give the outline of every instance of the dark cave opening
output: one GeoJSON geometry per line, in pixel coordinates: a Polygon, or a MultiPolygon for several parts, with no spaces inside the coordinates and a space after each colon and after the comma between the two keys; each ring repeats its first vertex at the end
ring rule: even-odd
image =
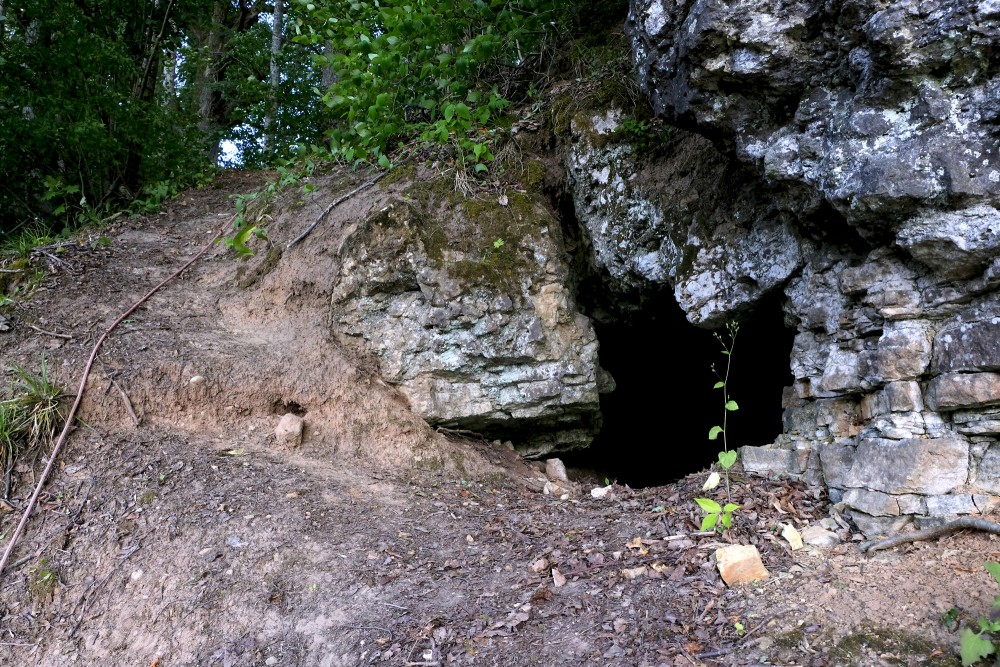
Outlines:
{"type": "MultiPolygon", "coordinates": [[[[722,424],[723,406],[722,390],[712,388],[717,379],[710,366],[724,372],[726,358],[712,332],[691,325],[671,295],[666,294],[629,316],[629,322],[595,322],[602,366],[614,376],[618,388],[600,399],[604,420],[602,430],[589,449],[562,455],[566,465],[593,470],[599,475],[636,488],[668,483],[709,466],[722,448],[722,440],[710,441],[707,436],[712,426],[722,424]]],[[[729,413],[727,428],[730,447],[769,444],[782,432],[781,390],[792,383],[789,362],[794,333],[783,325],[780,293],[764,299],[752,313],[742,317],[732,357],[729,393],[740,409],[729,413]]]]}

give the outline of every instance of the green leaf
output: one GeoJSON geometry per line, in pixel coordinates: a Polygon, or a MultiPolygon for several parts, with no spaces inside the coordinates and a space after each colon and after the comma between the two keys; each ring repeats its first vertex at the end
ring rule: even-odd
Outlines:
{"type": "Polygon", "coordinates": [[[975,633],[966,627],[961,633],[960,648],[961,658],[963,667],[968,667],[974,664],[983,658],[994,653],[995,647],[991,640],[983,638],[980,633],[975,633]]]}
{"type": "Polygon", "coordinates": [[[984,565],[985,569],[991,574],[998,584],[1000,584],[1000,563],[994,562],[985,562],[984,565]]]}
{"type": "Polygon", "coordinates": [[[731,513],[724,513],[721,517],[720,522],[724,528],[730,528],[732,523],[732,517],[731,513]]]}
{"type": "Polygon", "coordinates": [[[383,154],[379,156],[378,161],[379,166],[387,169],[390,167],[391,163],[389,159],[386,155],[383,154]]]}
{"type": "Polygon", "coordinates": [[[720,434],[724,432],[723,428],[719,426],[713,426],[710,430],[708,437],[709,440],[716,440],[720,434]]]}
{"type": "Polygon", "coordinates": [[[695,498],[695,500],[701,509],[707,513],[718,513],[722,512],[722,507],[714,500],[706,498],[695,498]]]}
{"type": "Polygon", "coordinates": [[[732,514],[735,510],[740,509],[741,506],[733,503],[728,503],[722,508],[724,513],[728,514],[732,514]]]}
{"type": "Polygon", "coordinates": [[[713,389],[725,388],[725,384],[723,381],[719,381],[714,384],[713,389]]]}
{"type": "Polygon", "coordinates": [[[719,519],[719,514],[709,514],[704,517],[702,522],[700,530],[703,531],[708,531],[714,529],[719,519]]]}
{"type": "Polygon", "coordinates": [[[718,453],[718,460],[723,469],[727,470],[734,465],[738,456],[736,451],[731,450],[729,451],[723,451],[718,453]]]}
{"type": "Polygon", "coordinates": [[[733,400],[729,400],[725,405],[725,409],[729,411],[736,411],[739,409],[737,403],[733,400]]]}

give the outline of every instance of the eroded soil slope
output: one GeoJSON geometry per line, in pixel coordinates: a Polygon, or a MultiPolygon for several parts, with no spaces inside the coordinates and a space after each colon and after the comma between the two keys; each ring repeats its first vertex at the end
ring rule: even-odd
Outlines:
{"type": "MultiPolygon", "coordinates": [[[[303,243],[278,252],[356,179],[350,175],[321,178],[316,196],[277,218],[270,229],[274,247],[241,264],[222,245],[155,296],[110,337],[86,388],[83,415],[0,584],[0,665],[579,665],[955,665],[957,635],[940,621],[949,608],[966,620],[987,612],[994,592],[981,561],[1000,558],[1000,545],[990,536],[962,535],[865,558],[850,541],[831,548],[791,552],[778,535],[781,523],[805,526],[828,516],[823,497],[797,485],[736,477],[733,493],[744,507],[727,536],[698,535],[693,503],[701,478],[639,492],[618,486],[607,498],[592,498],[584,481],[569,500],[530,491],[525,478],[538,475],[503,445],[447,439],[410,413],[405,398],[380,380],[372,364],[340,348],[331,337],[326,316],[336,243],[351,224],[385,201],[377,188],[336,208],[303,243]],[[731,589],[722,584],[710,558],[715,548],[731,540],[757,544],[773,576],[760,584],[731,589]],[[305,417],[305,443],[293,449],[275,443],[273,427],[286,411],[305,417]],[[125,397],[141,423],[134,425],[125,397]]],[[[10,329],[0,335],[5,360],[37,369],[43,358],[55,379],[75,388],[91,344],[112,319],[211,239],[231,215],[230,193],[255,188],[257,177],[230,176],[211,188],[187,193],[151,218],[123,221],[33,260],[50,271],[41,288],[5,313],[10,329]]],[[[0,532],[7,541],[42,461],[19,465],[8,511],[0,515],[0,532]]]]}

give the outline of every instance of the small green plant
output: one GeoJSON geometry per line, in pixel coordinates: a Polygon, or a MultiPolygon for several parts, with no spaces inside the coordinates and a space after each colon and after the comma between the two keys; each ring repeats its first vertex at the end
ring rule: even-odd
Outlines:
{"type": "MultiPolygon", "coordinates": [[[[726,337],[717,332],[713,334],[722,347],[721,353],[726,357],[725,371],[720,374],[715,365],[710,366],[718,379],[713,388],[722,390],[723,400],[723,416],[722,425],[712,426],[707,437],[714,442],[722,435],[723,450],[718,453],[718,463],[724,473],[726,485],[726,494],[727,504],[723,507],[716,501],[706,498],[695,498],[696,501],[705,514],[701,527],[703,531],[715,529],[719,531],[730,527],[733,513],[739,506],[731,502],[731,495],[729,471],[737,461],[737,452],[729,449],[727,436],[728,414],[739,409],[738,404],[729,396],[728,389],[732,358],[739,329],[739,322],[732,321],[726,324],[726,337]]],[[[705,486],[706,491],[712,489],[718,481],[718,477],[714,472],[705,486]]]]}
{"type": "Polygon", "coordinates": [[[731,503],[722,506],[714,500],[706,498],[695,498],[696,502],[705,514],[701,526],[702,531],[716,530],[721,531],[730,527],[732,522],[732,513],[741,506],[731,503]]]}
{"type": "Polygon", "coordinates": [[[650,119],[628,118],[618,125],[614,133],[629,142],[638,154],[645,154],[663,146],[670,135],[672,128],[664,125],[657,119],[650,119]]]}
{"type": "Polygon", "coordinates": [[[39,561],[37,566],[29,570],[31,577],[28,584],[29,591],[32,596],[39,599],[51,599],[58,583],[58,575],[54,568],[50,566],[48,560],[43,558],[39,561]]]}
{"type": "Polygon", "coordinates": [[[28,258],[36,248],[48,245],[55,240],[48,229],[39,223],[33,223],[21,228],[15,233],[9,234],[4,241],[0,250],[4,254],[13,256],[17,258],[28,258]]]}
{"type": "Polygon", "coordinates": [[[485,262],[488,258],[491,253],[495,251],[500,250],[505,244],[504,238],[498,238],[492,242],[491,246],[484,251],[483,256],[481,261],[485,262]]]}
{"type": "MultiPolygon", "coordinates": [[[[976,632],[969,628],[963,628],[960,639],[960,653],[963,667],[968,667],[991,655],[996,654],[997,642],[994,637],[1000,632],[1000,594],[994,598],[993,609],[989,618],[980,617],[978,621],[980,631],[976,632]]],[[[985,562],[984,567],[1000,585],[1000,563],[992,562],[985,562]]]]}

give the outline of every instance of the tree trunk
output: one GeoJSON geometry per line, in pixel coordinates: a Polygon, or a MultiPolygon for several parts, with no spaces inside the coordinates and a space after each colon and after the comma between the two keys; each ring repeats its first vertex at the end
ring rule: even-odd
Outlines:
{"type": "Polygon", "coordinates": [[[177,56],[177,51],[173,49],[167,49],[164,55],[164,63],[162,73],[162,79],[164,102],[170,109],[176,109],[178,105],[176,94],[177,56]]]}
{"type": "Polygon", "coordinates": [[[278,108],[278,94],[280,83],[280,76],[279,57],[282,46],[283,30],[283,0],[274,0],[274,4],[271,47],[269,88],[268,95],[267,109],[264,120],[263,137],[265,154],[269,157],[274,150],[274,140],[272,128],[276,120],[278,108]]]}

